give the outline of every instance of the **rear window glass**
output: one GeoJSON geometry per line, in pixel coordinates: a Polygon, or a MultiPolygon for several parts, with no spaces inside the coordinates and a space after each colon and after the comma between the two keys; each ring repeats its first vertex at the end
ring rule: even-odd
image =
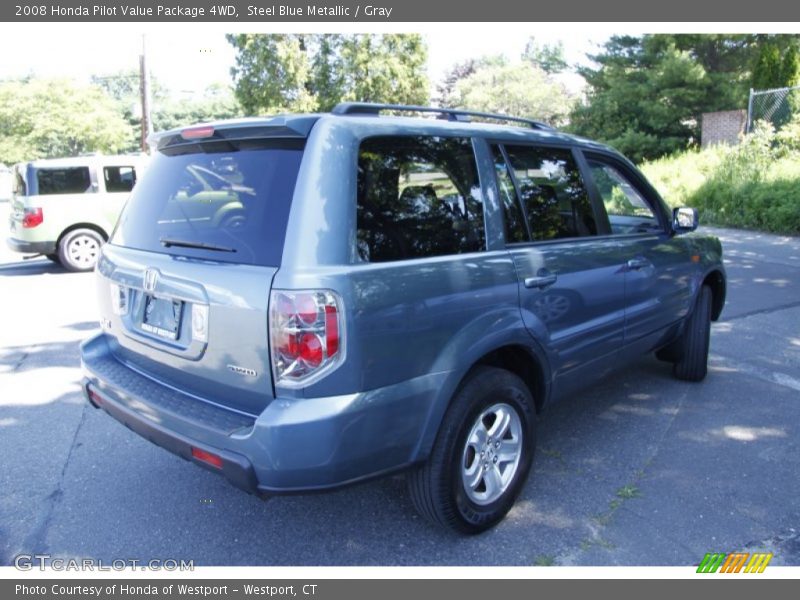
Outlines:
{"type": "Polygon", "coordinates": [[[289,210],[303,151],[303,142],[298,140],[272,140],[264,142],[192,144],[191,152],[179,151],[157,152],[148,169],[134,189],[110,243],[136,249],[219,261],[272,266],[277,266],[280,262],[289,210]]]}
{"type": "Polygon", "coordinates": [[[482,196],[471,141],[466,138],[412,137],[372,137],[363,141],[360,147],[358,169],[357,224],[357,249],[359,258],[365,262],[379,262],[475,252],[485,249],[482,196]]]}
{"type": "Polygon", "coordinates": [[[92,191],[89,169],[88,167],[73,167],[75,168],[43,169],[38,169],[36,174],[38,190],[38,195],[69,194],[78,194],[92,191]]]}

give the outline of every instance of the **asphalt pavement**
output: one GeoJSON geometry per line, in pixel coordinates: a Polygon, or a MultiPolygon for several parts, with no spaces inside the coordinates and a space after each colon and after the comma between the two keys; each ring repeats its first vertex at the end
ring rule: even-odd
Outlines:
{"type": "MultiPolygon", "coordinates": [[[[194,560],[197,565],[694,565],[708,552],[772,551],[772,564],[800,565],[800,243],[800,239],[715,229],[724,241],[730,291],[722,320],[713,326],[710,373],[701,385],[672,380],[669,366],[648,357],[545,411],[539,421],[539,444],[532,475],[518,503],[503,523],[484,535],[467,538],[433,529],[414,513],[402,475],[327,494],[275,498],[265,502],[233,488],[217,476],[159,449],[84,402],[80,390],[78,343],[97,330],[93,275],[67,273],[44,258],[26,261],[2,247],[0,257],[0,564],[11,564],[18,553],[44,553],[67,558],[194,560]]],[[[0,226],[4,225],[6,205],[0,204],[0,226]]]]}

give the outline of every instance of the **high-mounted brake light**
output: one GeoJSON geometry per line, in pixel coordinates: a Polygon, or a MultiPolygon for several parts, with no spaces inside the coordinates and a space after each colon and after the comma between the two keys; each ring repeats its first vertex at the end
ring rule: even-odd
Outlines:
{"type": "Polygon", "coordinates": [[[273,373],[275,384],[290,387],[308,385],[341,363],[344,353],[342,301],[336,293],[327,290],[301,291],[273,291],[270,300],[270,348],[273,373]]]}
{"type": "Polygon", "coordinates": [[[184,139],[199,139],[211,137],[214,135],[214,128],[211,126],[202,126],[200,127],[194,127],[185,129],[181,131],[181,137],[184,139]]]}
{"type": "Polygon", "coordinates": [[[43,212],[42,208],[38,207],[36,208],[25,208],[23,216],[22,225],[23,228],[33,228],[43,223],[43,212]]]}

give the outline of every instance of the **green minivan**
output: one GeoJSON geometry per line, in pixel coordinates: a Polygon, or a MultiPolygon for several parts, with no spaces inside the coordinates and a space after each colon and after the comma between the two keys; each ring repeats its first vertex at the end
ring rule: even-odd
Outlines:
{"type": "Polygon", "coordinates": [[[7,241],[9,247],[16,252],[42,255],[72,271],[88,271],[94,268],[102,244],[109,238],[121,211],[144,165],[145,158],[139,155],[112,156],[92,155],[69,158],[36,160],[15,165],[12,172],[12,201],[9,222],[10,230],[7,241]]]}

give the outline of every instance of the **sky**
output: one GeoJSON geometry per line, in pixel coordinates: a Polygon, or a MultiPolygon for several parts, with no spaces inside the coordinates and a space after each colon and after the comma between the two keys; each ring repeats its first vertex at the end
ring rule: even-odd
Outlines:
{"type": "MultiPolygon", "coordinates": [[[[17,58],[0,62],[0,79],[28,75],[48,77],[64,76],[86,81],[90,75],[110,74],[125,69],[137,69],[144,34],[151,74],[174,93],[187,95],[204,89],[212,83],[230,83],[230,69],[234,62],[234,50],[225,39],[223,26],[211,26],[207,24],[170,24],[167,28],[156,24],[147,26],[84,24],[66,26],[55,24],[23,25],[2,23],[0,27],[0,56],[17,58]]],[[[423,34],[428,45],[428,75],[434,85],[453,63],[480,56],[503,54],[512,59],[519,59],[529,37],[534,36],[539,43],[563,42],[567,60],[571,63],[586,63],[586,53],[591,52],[614,32],[597,25],[595,30],[575,32],[575,26],[555,27],[528,23],[524,24],[451,24],[445,25],[415,24],[413,29],[394,30],[404,32],[417,31],[423,34]]],[[[568,87],[580,87],[580,77],[566,80],[568,87]]]]}

